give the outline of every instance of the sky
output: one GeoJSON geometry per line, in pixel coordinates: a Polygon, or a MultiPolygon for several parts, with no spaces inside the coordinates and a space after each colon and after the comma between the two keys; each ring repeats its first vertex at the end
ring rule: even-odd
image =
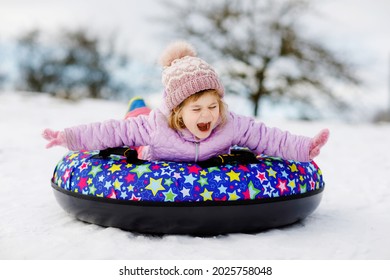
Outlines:
{"type": "MultiPolygon", "coordinates": [[[[156,62],[160,52],[171,39],[167,27],[155,22],[152,18],[163,15],[167,8],[162,6],[161,1],[155,0],[85,0],[81,1],[77,0],[0,0],[0,45],[17,36],[21,32],[36,27],[46,30],[55,30],[61,27],[89,27],[99,33],[116,32],[120,38],[120,48],[148,62],[156,62]]],[[[363,102],[372,103],[373,106],[390,106],[390,76],[389,72],[390,64],[390,38],[388,28],[390,21],[388,14],[390,10],[390,0],[332,0],[326,1],[312,0],[315,10],[310,17],[305,18],[305,29],[311,36],[319,39],[338,53],[356,63],[360,69],[359,73],[365,85],[363,102]]]]}

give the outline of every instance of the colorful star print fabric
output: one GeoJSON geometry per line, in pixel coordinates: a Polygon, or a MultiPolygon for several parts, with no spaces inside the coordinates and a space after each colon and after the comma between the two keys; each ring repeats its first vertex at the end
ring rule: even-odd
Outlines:
{"type": "Polygon", "coordinates": [[[203,169],[196,164],[175,162],[153,161],[139,165],[126,163],[126,159],[118,157],[104,159],[92,157],[100,151],[82,151],[80,152],[69,152],[56,166],[52,180],[60,188],[85,195],[122,200],[170,202],[221,201],[252,200],[288,196],[310,192],[324,187],[322,172],[314,162],[300,162],[288,161],[277,158],[263,156],[259,157],[259,163],[251,164],[240,164],[211,167],[203,169]]]}

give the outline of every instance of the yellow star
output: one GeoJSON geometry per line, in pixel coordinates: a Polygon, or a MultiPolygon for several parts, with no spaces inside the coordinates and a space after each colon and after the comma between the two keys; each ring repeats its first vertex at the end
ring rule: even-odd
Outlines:
{"type": "Polygon", "coordinates": [[[71,160],[78,156],[79,153],[72,153],[74,154],[70,155],[68,159],[71,160]]]}
{"type": "Polygon", "coordinates": [[[230,178],[230,182],[234,181],[235,180],[240,181],[239,177],[240,173],[237,173],[232,170],[230,172],[226,173],[229,177],[230,178]]]}
{"type": "Polygon", "coordinates": [[[290,167],[291,171],[293,172],[297,172],[298,170],[294,162],[290,167]]]}
{"type": "Polygon", "coordinates": [[[118,171],[122,170],[120,169],[120,165],[116,164],[113,164],[112,167],[109,168],[108,170],[109,170],[113,173],[117,171],[118,171]]]}
{"type": "Polygon", "coordinates": [[[113,184],[113,185],[116,190],[120,190],[120,188],[122,184],[122,183],[117,180],[119,179],[116,179],[114,183],[113,184]]]}
{"type": "Polygon", "coordinates": [[[205,188],[203,193],[199,194],[203,197],[204,201],[211,200],[212,200],[212,194],[214,193],[209,191],[205,188]]]}
{"type": "Polygon", "coordinates": [[[151,177],[150,182],[145,188],[146,189],[151,190],[154,196],[156,196],[157,192],[161,190],[165,190],[165,189],[162,185],[162,180],[163,178],[156,180],[152,178],[151,177]]]}
{"type": "Polygon", "coordinates": [[[239,197],[236,192],[235,190],[233,193],[228,193],[229,197],[229,200],[238,200],[239,198],[239,197]]]}
{"type": "Polygon", "coordinates": [[[206,174],[208,173],[204,170],[200,171],[200,174],[204,176],[208,175],[206,174]]]}
{"type": "Polygon", "coordinates": [[[271,177],[271,176],[275,178],[276,178],[276,173],[278,173],[271,168],[270,167],[267,171],[269,176],[271,177]]]}
{"type": "Polygon", "coordinates": [[[88,185],[91,185],[92,183],[92,178],[89,178],[87,181],[88,185]]]}
{"type": "Polygon", "coordinates": [[[291,180],[290,182],[289,180],[288,186],[292,189],[294,189],[296,186],[295,181],[291,180]]]}

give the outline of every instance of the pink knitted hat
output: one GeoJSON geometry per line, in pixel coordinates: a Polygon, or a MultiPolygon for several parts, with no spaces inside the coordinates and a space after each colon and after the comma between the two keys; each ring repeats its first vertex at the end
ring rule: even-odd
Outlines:
{"type": "Polygon", "coordinates": [[[215,89],[223,98],[224,94],[224,89],[216,73],[212,67],[203,60],[197,57],[194,48],[186,42],[178,41],[169,45],[163,53],[160,59],[160,62],[164,68],[162,75],[162,82],[165,88],[164,95],[165,102],[168,109],[172,110],[190,96],[198,92],[209,89],[215,89]]]}

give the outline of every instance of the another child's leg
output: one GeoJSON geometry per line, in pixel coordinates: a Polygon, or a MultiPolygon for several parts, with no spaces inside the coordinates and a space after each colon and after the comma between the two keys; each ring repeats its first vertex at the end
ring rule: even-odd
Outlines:
{"type": "MultiPolygon", "coordinates": [[[[129,101],[128,106],[128,110],[126,114],[124,119],[126,119],[139,116],[140,115],[148,115],[151,111],[151,109],[147,107],[144,101],[141,97],[134,97],[129,101]]],[[[130,147],[136,150],[138,154],[138,158],[142,159],[142,153],[145,146],[141,146],[137,147],[130,147]]]]}
{"type": "Polygon", "coordinates": [[[131,117],[135,117],[141,115],[149,115],[151,109],[147,107],[144,101],[141,97],[135,97],[131,99],[128,104],[128,110],[125,116],[125,119],[127,119],[131,117]]]}

